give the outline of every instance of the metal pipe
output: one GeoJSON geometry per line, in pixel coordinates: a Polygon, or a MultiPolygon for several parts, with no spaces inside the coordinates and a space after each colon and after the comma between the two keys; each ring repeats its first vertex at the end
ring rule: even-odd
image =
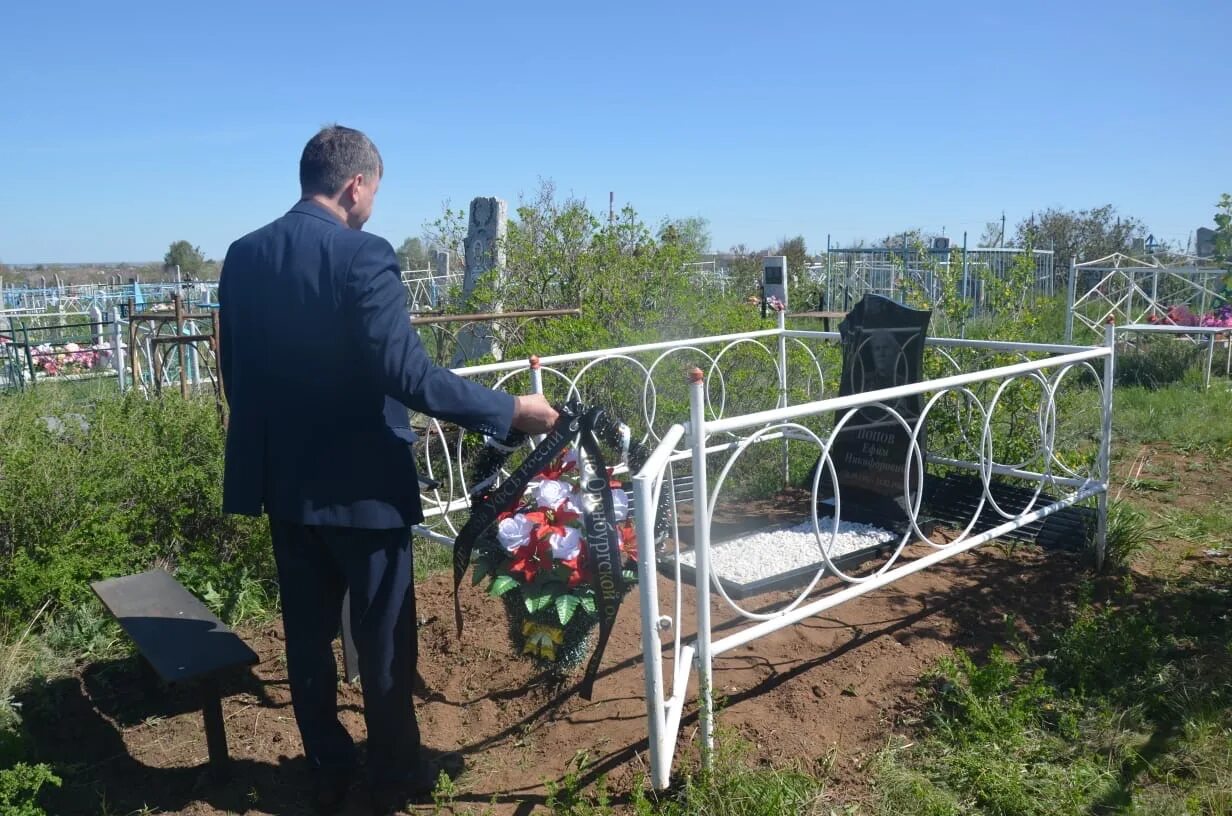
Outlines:
{"type": "Polygon", "coordinates": [[[692,434],[691,445],[693,452],[693,512],[697,630],[696,643],[699,678],[699,717],[702,759],[706,769],[713,768],[714,728],[710,604],[710,566],[709,562],[710,526],[707,471],[705,448],[706,405],[703,373],[698,367],[689,371],[691,428],[692,434]]]}
{"type": "Polygon", "coordinates": [[[111,342],[113,353],[112,363],[117,375],[120,393],[125,392],[127,388],[125,378],[125,352],[123,342],[123,334],[120,323],[120,309],[116,306],[111,309],[112,322],[111,333],[111,342]]]}
{"type": "Polygon", "coordinates": [[[1104,365],[1104,378],[1101,404],[1102,416],[1101,438],[1098,456],[1099,476],[1104,481],[1105,489],[1097,499],[1097,525],[1095,546],[1096,552],[1096,568],[1102,569],[1106,552],[1108,503],[1106,486],[1110,483],[1110,447],[1111,443],[1113,395],[1115,379],[1115,339],[1117,328],[1111,321],[1105,327],[1104,341],[1108,352],[1104,365]]]}
{"type": "Polygon", "coordinates": [[[786,408],[756,412],[736,417],[715,420],[707,423],[704,432],[708,434],[730,433],[745,428],[781,422],[821,413],[842,411],[880,402],[888,402],[929,392],[945,390],[973,383],[1002,378],[1009,378],[1051,367],[1059,367],[1101,358],[1111,354],[1111,348],[1094,347],[1080,352],[957,375],[812,402],[786,408]]]}
{"type": "Polygon", "coordinates": [[[1045,474],[994,463],[990,463],[986,466],[979,463],[968,462],[931,454],[926,455],[927,463],[968,470],[983,471],[986,467],[991,473],[1031,481],[1040,481],[1068,487],[1083,488],[1089,484],[1090,480],[1085,478],[1064,477],[1051,474],[1045,474]]]}
{"type": "Polygon", "coordinates": [[[1077,272],[1075,260],[1072,256],[1070,260],[1068,287],[1068,292],[1065,328],[1065,339],[1066,343],[1073,343],[1073,331],[1074,311],[1076,307],[1076,298],[1077,272]]]}
{"type": "MultiPolygon", "coordinates": [[[[931,337],[926,339],[926,346],[938,348],[975,348],[993,351],[1022,352],[1038,352],[1054,354],[1067,354],[1089,350],[1100,346],[1032,343],[1027,342],[982,340],[954,338],[931,337]]],[[[789,338],[835,341],[842,339],[838,332],[785,329],[785,336],[789,338]]],[[[1154,324],[1142,324],[1150,327],[1154,324]]]]}
{"type": "MultiPolygon", "coordinates": [[[[550,366],[563,363],[595,359],[616,353],[629,354],[688,346],[713,344],[741,339],[752,339],[775,336],[779,329],[765,329],[748,332],[688,339],[657,342],[617,348],[563,354],[540,357],[541,364],[550,366]]],[[[460,376],[469,376],[523,370],[527,367],[527,362],[523,360],[472,366],[454,369],[454,373],[460,376]]]]}
{"type": "Polygon", "coordinates": [[[634,502],[639,511],[634,515],[640,555],[638,562],[644,685],[648,725],[648,742],[654,787],[661,789],[667,786],[671,763],[671,753],[667,753],[669,743],[675,743],[675,733],[668,735],[663,693],[659,606],[655,560],[654,525],[657,503],[653,497],[655,478],[638,474],[633,479],[634,502]]]}
{"type": "MultiPolygon", "coordinates": [[[[777,406],[785,409],[788,405],[787,370],[787,360],[785,328],[785,308],[777,313],[777,322],[779,333],[777,338],[779,395],[777,406]]],[[[782,464],[783,488],[789,487],[790,470],[789,445],[788,440],[784,438],[782,446],[783,459],[782,464]]]]}
{"type": "Polygon", "coordinates": [[[518,311],[513,312],[443,315],[415,316],[411,318],[412,325],[426,325],[462,322],[490,322],[512,318],[526,318],[564,316],[580,316],[583,312],[576,307],[566,309],[553,309],[518,311]]]}

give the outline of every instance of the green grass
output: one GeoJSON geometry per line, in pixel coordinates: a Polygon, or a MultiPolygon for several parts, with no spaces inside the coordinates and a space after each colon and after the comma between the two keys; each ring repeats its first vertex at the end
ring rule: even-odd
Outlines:
{"type": "MultiPolygon", "coordinates": [[[[601,780],[589,784],[585,757],[548,793],[548,811],[569,816],[635,813],[641,816],[785,816],[789,814],[905,814],[1232,813],[1232,607],[1227,590],[1232,568],[1207,567],[1181,578],[1140,580],[1097,602],[1087,597],[1037,640],[977,658],[959,652],[941,661],[920,692],[924,713],[905,738],[894,738],[870,768],[874,794],[860,802],[837,802],[827,786],[828,768],[814,764],[768,767],[755,762],[736,737],[724,735],[714,771],[683,767],[680,784],[668,794],[652,794],[638,781],[617,792],[601,780]]],[[[224,519],[218,511],[222,439],[211,400],[119,399],[108,383],[45,383],[24,394],[0,395],[0,746],[0,812],[33,813],[37,788],[56,783],[23,760],[14,692],[64,668],[64,655],[83,663],[126,653],[126,640],[85,589],[90,578],[164,563],[226,620],[234,623],[271,616],[278,610],[267,533],[261,522],[224,519]],[[40,417],[80,412],[91,418],[91,434],[49,434],[40,417]],[[48,597],[55,599],[27,634],[27,627],[48,597]]],[[[1152,445],[1197,455],[1177,466],[1192,471],[1232,452],[1232,411],[1224,380],[1204,392],[1188,370],[1179,383],[1165,388],[1118,387],[1114,399],[1114,453],[1152,445]]],[[[1131,477],[1110,519],[1109,564],[1119,570],[1152,545],[1179,538],[1206,549],[1227,547],[1232,500],[1216,500],[1199,509],[1171,506],[1150,516],[1142,499],[1159,502],[1180,488],[1156,470],[1131,477]]],[[[1093,454],[1099,426],[1096,393],[1075,380],[1062,392],[1061,417],[1073,423],[1057,444],[1080,470],[1093,454]]],[[[770,444],[748,452],[723,495],[734,501],[775,492],[781,484],[782,447],[770,444]]],[[[1021,412],[1039,401],[1036,386],[1009,388],[994,420],[1003,437],[1034,445],[1032,427],[1012,433],[1021,412]]],[[[449,549],[417,538],[414,550],[416,579],[451,568],[449,549]]],[[[766,370],[733,382],[729,415],[764,398],[766,370]]],[[[815,448],[791,444],[790,481],[801,484],[815,457],[815,448]]],[[[457,809],[456,791],[442,790],[437,801],[441,812],[484,813],[457,809]]],[[[681,410],[684,402],[663,397],[662,410],[681,410]]]]}
{"type": "Polygon", "coordinates": [[[1154,390],[1139,387],[1117,388],[1114,393],[1113,419],[1114,429],[1114,447],[1122,447],[1129,443],[1142,444],[1164,443],[1181,452],[1199,451],[1224,455],[1232,447],[1232,399],[1224,382],[1216,380],[1208,391],[1198,385],[1182,384],[1170,388],[1154,390]]]}
{"type": "Polygon", "coordinates": [[[1228,813],[1232,800],[1232,674],[1232,604],[1227,587],[1232,569],[1208,568],[1182,579],[1148,588],[1129,587],[1100,604],[1085,599],[1076,606],[1071,621],[1012,659],[995,649],[981,662],[961,653],[940,662],[926,689],[926,712],[914,743],[887,748],[875,766],[881,813],[916,814],[1228,813]]]}

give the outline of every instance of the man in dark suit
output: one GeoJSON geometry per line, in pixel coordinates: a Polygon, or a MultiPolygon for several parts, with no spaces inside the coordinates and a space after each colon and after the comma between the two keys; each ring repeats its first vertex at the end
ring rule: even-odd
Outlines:
{"type": "Polygon", "coordinates": [[[391,806],[431,791],[441,770],[455,776],[462,769],[459,755],[429,758],[422,752],[411,696],[418,651],[409,527],[422,519],[408,408],[501,438],[513,427],[529,433],[547,432],[557,412],[539,395],[513,397],[473,383],[431,363],[409,321],[398,259],[387,240],[361,231],[370,214],[384,168],[375,145],[361,132],[335,125],[322,130],[305,146],[300,163],[301,200],[284,216],[234,242],[226,255],[219,288],[221,374],[230,413],[226,446],[224,511],[268,516],[279,577],[293,707],[312,771],[318,809],[328,812],[342,806],[355,762],[353,742],[338,720],[336,710],[337,668],[331,644],[339,630],[343,594],[349,589],[368,736],[368,773],[378,800],[391,806]]]}

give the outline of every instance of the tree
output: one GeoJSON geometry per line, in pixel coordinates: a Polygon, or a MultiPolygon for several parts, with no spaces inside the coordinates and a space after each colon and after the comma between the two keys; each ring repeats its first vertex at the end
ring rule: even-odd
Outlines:
{"type": "Polygon", "coordinates": [[[878,245],[882,247],[901,251],[905,248],[909,250],[918,245],[930,246],[933,236],[917,228],[913,228],[889,234],[882,239],[878,245]]]}
{"type": "Polygon", "coordinates": [[[979,247],[996,247],[1001,246],[1004,239],[1002,222],[998,220],[985,222],[985,226],[977,245],[979,247]]]}
{"type": "Polygon", "coordinates": [[[658,237],[661,242],[687,247],[698,254],[707,254],[710,250],[711,239],[708,220],[701,217],[690,217],[688,218],[670,219],[663,222],[659,229],[658,237]]]}
{"type": "MultiPolygon", "coordinates": [[[[803,236],[798,235],[791,238],[781,238],[777,247],[771,254],[785,256],[791,287],[789,294],[794,301],[801,296],[794,291],[809,281],[806,271],[806,266],[811,262],[803,236]]],[[[808,292],[807,297],[811,300],[813,294],[808,292]]]]}
{"type": "Polygon", "coordinates": [[[428,251],[419,237],[407,237],[396,252],[402,270],[419,270],[426,269],[431,265],[428,251]]]}
{"type": "Polygon", "coordinates": [[[206,264],[206,259],[199,247],[195,247],[185,240],[172,242],[164,258],[165,267],[179,267],[181,274],[188,279],[198,278],[206,264]]]}
{"type": "Polygon", "coordinates": [[[1020,222],[1017,226],[1014,244],[1019,247],[1030,245],[1041,249],[1052,248],[1054,252],[1054,267],[1063,270],[1073,258],[1079,262],[1093,260],[1118,252],[1130,252],[1134,239],[1146,235],[1146,225],[1139,219],[1119,215],[1112,204],[1087,210],[1073,211],[1051,208],[1020,222]]]}

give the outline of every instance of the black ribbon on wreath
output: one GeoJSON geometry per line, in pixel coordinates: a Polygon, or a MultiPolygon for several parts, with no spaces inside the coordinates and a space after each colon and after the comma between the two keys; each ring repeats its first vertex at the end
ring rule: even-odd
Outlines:
{"type": "MultiPolygon", "coordinates": [[[[580,444],[588,463],[582,474],[583,502],[582,517],[599,621],[599,638],[578,690],[583,699],[590,700],[597,675],[625,590],[612,493],[601,441],[627,457],[630,473],[640,470],[650,453],[645,446],[632,440],[628,427],[615,420],[601,407],[585,408],[575,399],[558,408],[560,417],[553,428],[508,477],[496,484],[501,467],[515,449],[526,441],[526,435],[514,430],[502,440],[488,438],[475,466],[476,482],[470,491],[471,515],[455,539],[453,552],[455,624],[459,637],[464,629],[458,589],[470,565],[476,543],[491,531],[500,513],[512,510],[521,500],[529,483],[572,443],[580,444]]],[[[655,542],[639,543],[639,547],[655,546],[666,536],[670,521],[670,499],[666,493],[662,494],[655,520],[655,542]]]]}

